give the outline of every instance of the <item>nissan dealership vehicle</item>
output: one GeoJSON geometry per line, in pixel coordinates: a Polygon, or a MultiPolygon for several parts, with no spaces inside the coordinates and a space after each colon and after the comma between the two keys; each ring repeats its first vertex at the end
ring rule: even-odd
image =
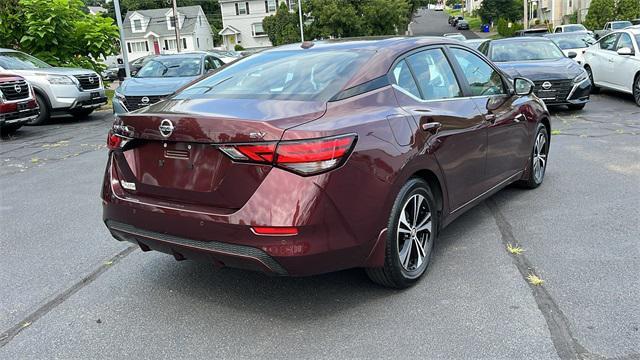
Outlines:
{"type": "Polygon", "coordinates": [[[506,73],[513,77],[524,77],[531,80],[535,83],[535,94],[548,105],[566,105],[573,110],[583,109],[588,102],[591,90],[591,83],[585,70],[576,62],[571,59],[577,57],[577,53],[569,53],[568,58],[557,45],[547,38],[535,37],[521,37],[487,41],[477,49],[487,56],[506,73]]]}
{"type": "Polygon", "coordinates": [[[374,282],[399,289],[414,284],[426,271],[438,233],[458,216],[509,184],[517,183],[526,188],[537,188],[543,181],[548,157],[550,134],[549,114],[543,102],[532,95],[533,83],[523,78],[507,79],[491,61],[461,43],[440,37],[313,42],[277,47],[234,62],[163,101],[131,113],[117,115],[108,137],[109,154],[102,190],[104,222],[115,239],[137,243],[143,251],[156,250],[171,254],[177,259],[198,259],[215,265],[257,270],[277,275],[303,276],[357,267],[364,267],[374,282]]]}
{"type": "Polygon", "coordinates": [[[596,44],[590,47],[584,54],[585,62],[584,66],[593,84],[596,91],[600,88],[607,88],[626,93],[633,94],[636,104],[640,107],[640,29],[630,28],[620,31],[614,32],[604,37],[596,44]]]}
{"type": "Polygon", "coordinates": [[[0,133],[5,134],[10,134],[16,131],[26,123],[38,116],[39,110],[33,90],[24,78],[16,75],[8,74],[0,74],[0,133]]]}
{"type": "Polygon", "coordinates": [[[115,90],[113,100],[113,112],[117,114],[136,110],[153,104],[171,95],[178,89],[208,72],[224,65],[222,61],[215,57],[204,52],[194,53],[196,52],[156,56],[146,62],[134,76],[126,80],[115,90]]]}
{"type": "Polygon", "coordinates": [[[49,118],[51,114],[60,113],[65,113],[80,117],[86,116],[102,105],[107,103],[107,100],[101,78],[95,71],[76,68],[53,67],[46,63],[34,57],[19,51],[0,48],[0,73],[10,73],[19,75],[25,78],[33,88],[40,112],[36,118],[29,121],[28,124],[37,125],[45,123],[49,118]]]}

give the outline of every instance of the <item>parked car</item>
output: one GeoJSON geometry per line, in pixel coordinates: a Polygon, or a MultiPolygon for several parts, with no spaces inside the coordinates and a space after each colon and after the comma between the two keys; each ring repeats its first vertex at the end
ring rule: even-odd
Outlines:
{"type": "Polygon", "coordinates": [[[634,26],[636,25],[640,25],[640,18],[636,19],[634,19],[630,21],[634,26]]]}
{"type": "Polygon", "coordinates": [[[464,41],[467,46],[474,49],[478,49],[479,46],[485,42],[489,40],[487,39],[468,39],[464,41]]]}
{"type": "Polygon", "coordinates": [[[594,86],[594,90],[597,91],[601,88],[607,88],[626,93],[633,94],[636,104],[640,106],[640,29],[629,28],[624,30],[614,32],[601,38],[596,44],[588,48],[584,55],[585,62],[584,66],[594,86]]]}
{"type": "Polygon", "coordinates": [[[633,25],[630,21],[613,21],[611,22],[607,22],[602,30],[596,30],[594,31],[595,39],[597,40],[613,31],[620,30],[633,25]]]}
{"type": "Polygon", "coordinates": [[[214,56],[219,59],[225,64],[232,62],[242,57],[242,54],[238,52],[231,50],[209,50],[211,51],[207,51],[214,56]]]}
{"type": "Polygon", "coordinates": [[[466,20],[459,20],[456,27],[459,30],[468,30],[470,29],[469,24],[466,20]]]}
{"type": "Polygon", "coordinates": [[[28,124],[37,125],[45,123],[49,118],[51,114],[66,113],[78,117],[85,117],[107,102],[102,81],[99,75],[93,70],[74,68],[54,67],[34,57],[19,51],[0,48],[0,73],[11,73],[19,75],[25,78],[33,88],[40,112],[37,118],[29,120],[28,124]]]}
{"type": "Polygon", "coordinates": [[[452,16],[449,16],[448,19],[448,23],[449,25],[453,25],[453,21],[454,21],[456,17],[452,16]]]}
{"type": "Polygon", "coordinates": [[[150,60],[156,57],[158,55],[148,55],[139,58],[135,60],[129,62],[130,72],[131,76],[135,76],[140,69],[150,60]]]}
{"type": "Polygon", "coordinates": [[[572,32],[568,33],[557,33],[545,35],[545,36],[553,41],[563,52],[566,56],[574,59],[579,64],[584,64],[583,54],[589,46],[593,45],[596,41],[592,36],[585,32],[572,32]]]}
{"type": "Polygon", "coordinates": [[[374,282],[399,289],[416,283],[426,271],[438,233],[458,216],[514,181],[532,189],[542,184],[550,141],[550,116],[543,102],[531,94],[534,84],[523,78],[507,79],[495,65],[475,51],[455,41],[423,37],[321,42],[311,45],[289,44],[244,58],[188,86],[166,100],[132,113],[118,115],[108,136],[109,155],[102,191],[104,223],[117,240],[134,242],[144,250],[156,250],[171,254],[177,259],[201,259],[222,266],[259,270],[278,275],[303,276],[363,266],[374,282]]]}
{"type": "Polygon", "coordinates": [[[444,5],[442,4],[436,4],[434,8],[435,11],[444,11],[444,5]]]}
{"type": "Polygon", "coordinates": [[[541,37],[549,33],[547,28],[531,28],[533,29],[529,29],[519,30],[515,32],[515,36],[518,37],[541,37]]]}
{"type": "Polygon", "coordinates": [[[461,41],[465,41],[467,40],[465,36],[463,34],[459,33],[446,33],[442,36],[449,38],[461,41]]]}
{"type": "Polygon", "coordinates": [[[554,33],[561,33],[580,32],[585,32],[593,36],[593,32],[589,30],[581,24],[568,24],[564,25],[555,26],[554,33]]]}
{"type": "Polygon", "coordinates": [[[103,81],[113,81],[118,80],[118,74],[119,70],[118,66],[112,66],[102,71],[101,74],[103,81]]]}
{"type": "Polygon", "coordinates": [[[0,74],[0,133],[5,134],[11,134],[28,122],[36,118],[39,113],[38,105],[35,99],[35,94],[32,88],[24,78],[17,75],[9,74],[0,74]]]}
{"type": "Polygon", "coordinates": [[[533,81],[535,85],[534,93],[548,105],[566,105],[573,110],[583,109],[588,102],[591,89],[591,83],[585,70],[572,59],[577,54],[573,53],[568,58],[555,43],[547,38],[530,37],[532,38],[512,38],[493,40],[484,43],[478,48],[481,52],[489,57],[503,71],[513,77],[523,77],[533,81]]]}
{"type": "Polygon", "coordinates": [[[113,112],[117,114],[137,110],[155,103],[167,97],[186,84],[211,71],[224,65],[220,59],[203,52],[194,52],[169,55],[163,55],[147,60],[144,66],[131,78],[127,79],[115,90],[113,100],[113,112]]]}
{"type": "Polygon", "coordinates": [[[457,23],[461,20],[464,20],[464,17],[462,16],[456,16],[455,18],[454,16],[453,22],[451,24],[452,26],[457,27],[457,23]]]}

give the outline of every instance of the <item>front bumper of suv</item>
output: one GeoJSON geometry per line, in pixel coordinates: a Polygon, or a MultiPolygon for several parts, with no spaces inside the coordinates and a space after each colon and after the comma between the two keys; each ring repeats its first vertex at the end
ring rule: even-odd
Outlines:
{"type": "Polygon", "coordinates": [[[107,103],[107,98],[105,94],[105,89],[101,87],[95,89],[83,90],[74,85],[50,85],[51,95],[49,98],[52,110],[57,111],[66,111],[78,109],[97,108],[107,103]]]}

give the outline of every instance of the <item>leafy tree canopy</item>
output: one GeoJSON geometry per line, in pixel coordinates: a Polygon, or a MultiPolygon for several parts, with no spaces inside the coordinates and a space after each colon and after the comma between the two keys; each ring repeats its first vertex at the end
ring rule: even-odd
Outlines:
{"type": "Polygon", "coordinates": [[[616,8],[616,20],[631,20],[635,19],[640,18],[640,0],[618,0],[616,8]]]}
{"type": "Polygon", "coordinates": [[[83,13],[84,3],[80,0],[1,0],[6,2],[0,9],[0,47],[14,48],[33,55],[53,65],[60,66],[74,66],[101,70],[105,66],[98,62],[99,58],[117,53],[117,46],[118,30],[112,19],[83,13]]]}
{"type": "MultiPolygon", "coordinates": [[[[590,4],[589,10],[585,19],[584,24],[587,28],[594,29],[602,29],[607,22],[612,20],[615,16],[614,12],[615,10],[615,0],[592,0],[590,4]]],[[[636,1],[638,0],[631,0],[636,1]]]]}
{"type": "Polygon", "coordinates": [[[499,19],[504,19],[513,22],[517,20],[521,20],[523,15],[523,2],[520,0],[484,0],[482,4],[478,10],[478,14],[484,23],[488,23],[491,21],[495,22],[499,19]]]}
{"type": "Polygon", "coordinates": [[[298,42],[300,41],[299,20],[297,13],[290,12],[286,4],[287,3],[281,3],[276,12],[276,14],[264,18],[262,22],[264,31],[268,34],[269,39],[274,46],[291,43],[298,42]]]}

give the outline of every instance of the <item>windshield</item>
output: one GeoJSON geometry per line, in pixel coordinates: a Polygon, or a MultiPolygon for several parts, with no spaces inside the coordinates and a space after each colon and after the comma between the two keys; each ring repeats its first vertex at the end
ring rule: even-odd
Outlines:
{"type": "Polygon", "coordinates": [[[184,90],[174,98],[181,99],[187,99],[195,97],[220,98],[270,99],[277,99],[311,101],[327,101],[341,90],[344,85],[365,62],[373,52],[369,51],[320,51],[306,50],[304,51],[272,51],[253,55],[249,57],[243,58],[184,90]]]}
{"type": "Polygon", "coordinates": [[[180,57],[169,57],[149,59],[142,67],[136,75],[136,77],[141,78],[168,77],[188,77],[201,75],[201,57],[180,57]]]}
{"type": "Polygon", "coordinates": [[[586,31],[586,28],[582,25],[567,25],[569,26],[565,26],[564,31],[567,32],[573,32],[582,31],[586,31]]]}
{"type": "Polygon", "coordinates": [[[561,37],[551,37],[551,40],[563,50],[570,49],[584,48],[588,47],[594,43],[595,43],[594,39],[589,36],[563,36],[561,37]]]}
{"type": "Polygon", "coordinates": [[[26,70],[44,68],[50,68],[51,66],[44,62],[32,56],[19,52],[0,52],[0,67],[9,70],[26,70]]]}
{"type": "Polygon", "coordinates": [[[561,50],[552,41],[531,41],[516,43],[518,42],[508,41],[510,42],[494,43],[491,49],[491,60],[498,62],[521,61],[552,60],[565,57],[561,50]]]}
{"type": "Polygon", "coordinates": [[[612,29],[616,30],[625,28],[633,25],[632,24],[632,23],[628,21],[624,21],[620,22],[612,23],[612,29]]]}

